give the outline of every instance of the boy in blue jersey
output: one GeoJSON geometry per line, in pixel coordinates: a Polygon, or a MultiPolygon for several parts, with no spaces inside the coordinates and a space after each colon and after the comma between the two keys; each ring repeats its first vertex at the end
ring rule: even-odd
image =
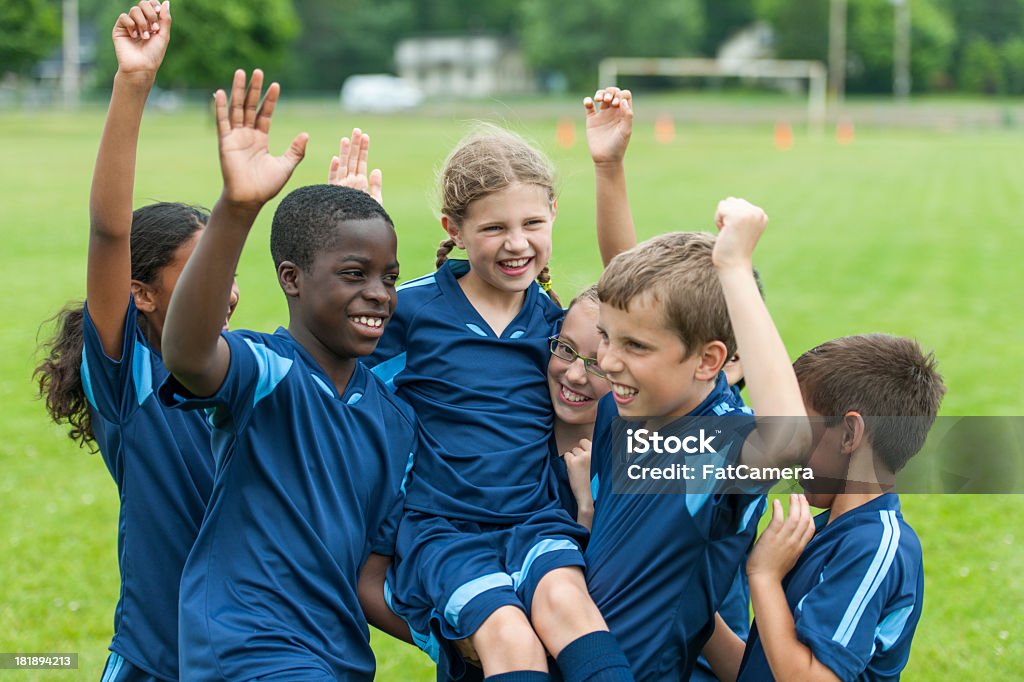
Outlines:
{"type": "Polygon", "coordinates": [[[807,463],[815,475],[813,484],[804,482],[805,495],[791,498],[789,518],[784,521],[780,502],[775,501],[772,521],[751,553],[748,566],[755,622],[744,652],[740,641],[724,628],[718,629],[707,651],[722,679],[736,679],[742,653],[739,680],[896,680],[908,661],[912,638],[921,614],[923,595],[923,569],[920,543],[912,529],[903,519],[897,494],[883,492],[894,476],[923,445],[946,389],[931,354],[925,355],[914,340],[873,333],[832,340],[804,354],[794,364],[809,414],[815,417],[816,446],[807,463]],[[808,504],[828,510],[812,519],[808,504]]]}
{"type": "Polygon", "coordinates": [[[612,393],[601,401],[595,430],[591,469],[596,498],[593,531],[586,553],[588,586],[594,599],[627,656],[637,680],[686,680],[714,625],[714,615],[732,583],[753,538],[765,499],[760,488],[729,494],[713,478],[702,481],[628,480],[629,465],[663,466],[682,461],[677,454],[670,457],[628,455],[624,441],[630,430],[644,428],[680,438],[701,436],[697,426],[715,435],[714,455],[701,455],[700,464],[712,462],[719,469],[739,462],[755,468],[783,466],[799,462],[810,446],[811,432],[792,367],[755,282],[750,256],[767,220],[762,210],[741,200],[730,199],[721,203],[715,220],[721,232],[717,239],[701,233],[673,233],[654,238],[614,258],[600,279],[599,363],[612,385],[612,393]],[[730,389],[721,368],[739,348],[757,422],[730,389]],[[794,417],[786,423],[761,418],[783,415],[794,417]]]}
{"type": "Polygon", "coordinates": [[[215,95],[223,187],[207,228],[177,285],[164,326],[164,355],[173,377],[161,388],[160,397],[168,404],[207,409],[212,426],[216,469],[210,505],[182,576],[180,600],[180,672],[182,679],[372,680],[374,660],[361,604],[360,574],[377,573],[391,549],[415,435],[414,416],[356,358],[372,352],[395,305],[396,237],[392,221],[376,201],[355,189],[318,185],[295,190],[280,203],[272,226],[271,249],[289,308],[289,326],[273,334],[221,331],[230,285],[246,235],[261,207],[281,189],[305,153],[306,134],[297,136],[283,157],[270,157],[267,148],[268,129],[280,88],[272,83],[261,106],[262,73],[256,70],[246,91],[244,71],[235,73],[230,108],[223,90],[215,95]]]}

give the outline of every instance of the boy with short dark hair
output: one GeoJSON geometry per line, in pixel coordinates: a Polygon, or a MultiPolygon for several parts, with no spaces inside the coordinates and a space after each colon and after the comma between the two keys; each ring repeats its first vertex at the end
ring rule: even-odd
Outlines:
{"type": "Polygon", "coordinates": [[[592,537],[586,552],[588,588],[627,657],[637,680],[687,680],[703,645],[713,630],[714,614],[726,594],[753,539],[764,504],[763,485],[702,475],[707,464],[714,473],[742,463],[755,470],[798,463],[810,445],[810,428],[790,362],[755,282],[750,256],[767,220],[762,210],[740,199],[721,202],[715,219],[721,234],[675,233],[659,236],[613,258],[599,282],[601,342],[598,359],[612,386],[612,393],[601,401],[595,431],[591,471],[596,500],[592,537]],[[640,427],[676,438],[676,443],[714,443],[705,453],[630,453],[628,441],[640,427]],[[743,359],[755,420],[730,389],[721,367],[738,350],[743,359]],[[696,479],[664,480],[658,473],[681,465],[696,467],[696,479]],[[761,417],[793,416],[787,423],[761,417]]]}
{"type": "Polygon", "coordinates": [[[173,376],[159,392],[166,404],[209,410],[216,464],[212,496],[197,539],[183,571],[180,598],[180,674],[182,679],[239,679],[372,680],[375,666],[360,598],[368,595],[360,576],[382,574],[392,549],[415,438],[414,415],[356,360],[372,352],[394,307],[398,268],[394,224],[378,203],[358,190],[328,185],[299,188],[282,201],[272,225],[271,245],[280,284],[288,300],[289,325],[273,334],[221,331],[234,271],[249,230],[262,206],[280,191],[305,153],[306,135],[299,135],[282,157],[270,157],[266,141],[279,87],[272,83],[261,106],[262,73],[256,70],[247,90],[244,71],[235,73],[230,108],[223,90],[216,93],[217,124],[224,188],[205,231],[174,291],[164,330],[163,357],[173,376]]]}
{"type": "MultiPolygon", "coordinates": [[[[807,463],[816,478],[804,484],[805,496],[792,496],[789,518],[783,521],[781,504],[776,501],[771,523],[752,551],[748,566],[755,620],[738,673],[739,680],[896,680],[908,661],[912,638],[921,614],[923,595],[922,548],[912,528],[902,519],[898,495],[885,492],[897,472],[922,448],[946,390],[932,354],[924,354],[915,340],[877,334],[836,338],[803,354],[793,365],[809,412],[815,419],[816,446],[807,463]],[[808,505],[827,509],[812,519],[808,505]]],[[[723,628],[715,632],[716,647],[733,668],[720,672],[724,679],[735,679],[740,654],[739,641],[723,628]]],[[[715,645],[708,650],[709,658],[716,653],[715,645]]]]}

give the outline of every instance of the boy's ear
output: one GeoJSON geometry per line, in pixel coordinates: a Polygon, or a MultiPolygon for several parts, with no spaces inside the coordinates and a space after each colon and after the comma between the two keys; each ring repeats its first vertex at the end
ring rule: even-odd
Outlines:
{"type": "Polygon", "coordinates": [[[865,440],[865,424],[863,416],[855,411],[849,411],[844,416],[842,422],[842,432],[841,452],[845,455],[852,455],[861,445],[865,440]]]}
{"type": "Polygon", "coordinates": [[[152,314],[156,308],[156,304],[154,296],[155,292],[151,286],[134,279],[130,281],[130,288],[134,301],[136,307],[140,312],[152,314]]]}
{"type": "Polygon", "coordinates": [[[556,197],[552,202],[552,213],[551,222],[553,223],[557,216],[558,208],[558,202],[556,197]]]}
{"type": "Polygon", "coordinates": [[[441,219],[441,224],[443,228],[459,249],[465,249],[464,245],[462,241],[458,226],[449,216],[442,214],[441,219]]]}
{"type": "Polygon", "coordinates": [[[700,361],[696,369],[695,378],[701,381],[714,381],[717,377],[728,357],[727,353],[727,349],[724,343],[720,341],[712,341],[705,344],[701,351],[700,361]]]}
{"type": "Polygon", "coordinates": [[[282,261],[278,266],[277,272],[280,285],[286,296],[293,297],[299,296],[300,290],[301,269],[290,261],[282,261]]]}

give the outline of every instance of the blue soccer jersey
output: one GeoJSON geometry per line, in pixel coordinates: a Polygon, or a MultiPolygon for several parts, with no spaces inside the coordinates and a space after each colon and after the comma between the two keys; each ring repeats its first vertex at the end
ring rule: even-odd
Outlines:
{"type": "MultiPolygon", "coordinates": [[[[600,401],[594,436],[591,465],[595,512],[592,534],[585,553],[588,586],[594,600],[630,662],[635,679],[654,681],[687,680],[713,628],[714,613],[721,607],[754,538],[766,502],[763,493],[724,493],[713,477],[696,481],[652,481],[650,486],[623,492],[621,477],[629,464],[641,461],[636,455],[627,460],[621,430],[634,424],[620,420],[611,393],[600,401]]],[[[722,373],[710,395],[690,414],[658,430],[661,434],[689,435],[691,426],[715,433],[716,455],[709,460],[704,454],[689,462],[698,466],[711,462],[718,468],[737,463],[742,445],[754,424],[750,411],[732,394],[722,373]]],[[[662,464],[683,461],[678,454],[665,459],[662,464]]]]}
{"type": "Polygon", "coordinates": [[[448,260],[437,272],[399,286],[397,308],[374,354],[367,359],[367,365],[413,407],[418,419],[422,444],[407,495],[407,508],[440,516],[494,524],[509,524],[523,521],[533,513],[557,505],[548,446],[554,417],[545,377],[549,354],[547,341],[564,312],[534,283],[527,290],[521,311],[499,336],[495,335],[464,294],[457,280],[469,270],[468,262],[448,260]]]}
{"type": "Polygon", "coordinates": [[[207,398],[186,397],[173,377],[159,391],[163,401],[189,408],[206,408],[212,423],[216,473],[213,494],[197,541],[183,572],[180,602],[182,679],[249,679],[288,675],[287,679],[372,680],[375,666],[365,619],[357,599],[357,578],[369,552],[391,554],[400,513],[405,474],[411,466],[415,429],[413,414],[359,363],[341,396],[325,372],[283,328],[274,333],[236,332],[223,334],[231,350],[230,368],[218,392],[207,398]]]}
{"type": "Polygon", "coordinates": [[[210,428],[201,415],[168,410],[160,403],[154,391],[168,375],[159,353],[151,347],[138,325],[138,311],[129,297],[125,319],[121,357],[116,361],[105,355],[97,330],[86,308],[84,318],[84,342],[81,375],[97,445],[119,492],[118,557],[122,591],[114,614],[114,635],[109,648],[138,668],[161,679],[178,679],[177,602],[182,567],[197,535],[212,488],[214,467],[210,444],[210,428]]]}
{"type": "MultiPolygon", "coordinates": [[[[816,517],[816,533],[782,583],[795,622],[797,638],[842,681],[881,681],[898,679],[909,658],[912,638],[921,614],[923,598],[923,563],[920,543],[912,528],[903,520],[897,494],[886,494],[844,514],[829,525],[827,511],[816,517]]],[[[747,645],[738,680],[749,682],[773,679],[758,633],[756,619],[747,645]]]]}

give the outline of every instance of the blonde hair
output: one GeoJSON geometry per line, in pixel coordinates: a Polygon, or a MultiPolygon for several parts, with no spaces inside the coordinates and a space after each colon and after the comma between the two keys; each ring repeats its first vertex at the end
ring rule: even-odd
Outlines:
{"type": "MultiPolygon", "coordinates": [[[[475,201],[517,183],[536,185],[546,190],[549,207],[553,207],[555,199],[554,174],[553,166],[545,155],[514,133],[493,125],[481,124],[460,142],[447,158],[439,177],[440,212],[460,227],[466,216],[469,206],[475,201]]],[[[550,285],[550,271],[546,264],[536,280],[556,303],[562,305],[550,285]]],[[[441,242],[436,255],[436,267],[441,268],[455,244],[451,238],[441,242]]]]}
{"type": "Polygon", "coordinates": [[[676,232],[662,235],[641,243],[613,258],[599,280],[598,291],[600,301],[626,311],[633,300],[648,295],[659,304],[663,312],[665,325],[681,339],[688,355],[710,341],[720,341],[725,344],[728,358],[734,356],[737,346],[722,289],[712,263],[712,255],[715,239],[711,234],[695,232],[676,232]]]}

